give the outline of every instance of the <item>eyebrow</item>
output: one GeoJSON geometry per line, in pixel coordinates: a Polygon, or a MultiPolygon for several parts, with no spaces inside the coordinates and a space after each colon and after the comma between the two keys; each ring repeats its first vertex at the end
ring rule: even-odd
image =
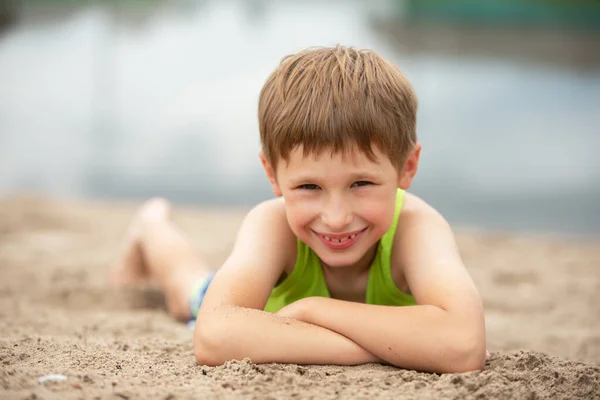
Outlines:
{"type": "MultiPolygon", "coordinates": [[[[302,184],[311,183],[318,183],[323,179],[318,176],[310,175],[302,175],[298,177],[290,179],[290,184],[294,186],[302,184]]],[[[349,176],[349,181],[358,181],[362,180],[373,181],[377,181],[381,179],[375,175],[371,173],[354,173],[349,176]]]]}

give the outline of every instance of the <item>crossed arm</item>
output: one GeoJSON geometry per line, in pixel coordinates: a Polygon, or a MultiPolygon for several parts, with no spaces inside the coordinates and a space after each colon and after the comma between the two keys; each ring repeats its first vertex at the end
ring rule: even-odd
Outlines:
{"type": "MultiPolygon", "coordinates": [[[[264,265],[283,265],[286,259],[272,250],[286,244],[259,240],[244,240],[245,235],[272,211],[265,207],[250,214],[241,229],[232,255],[217,275],[210,287],[199,315],[195,336],[195,353],[197,361],[202,364],[217,365],[231,359],[249,358],[258,363],[275,362],[311,364],[338,364],[347,365],[374,362],[383,362],[405,368],[435,372],[461,372],[483,368],[485,357],[485,332],[481,302],[474,286],[460,260],[451,231],[441,216],[434,212],[424,215],[406,215],[399,228],[409,230],[410,234],[398,232],[404,239],[398,242],[394,252],[403,256],[392,261],[404,263],[407,281],[419,305],[406,307],[377,306],[317,297],[306,298],[289,305],[274,315],[261,311],[280,272],[274,268],[273,273],[265,273],[264,265]],[[241,256],[254,253],[264,255],[261,265],[240,267],[241,256]]],[[[272,236],[271,240],[286,240],[280,234],[278,239],[272,236]]]]}

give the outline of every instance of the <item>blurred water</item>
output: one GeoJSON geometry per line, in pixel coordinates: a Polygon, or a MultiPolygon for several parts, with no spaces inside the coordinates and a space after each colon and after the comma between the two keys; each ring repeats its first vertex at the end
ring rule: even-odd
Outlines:
{"type": "Polygon", "coordinates": [[[100,198],[140,198],[160,194],[179,202],[230,205],[249,205],[271,196],[258,159],[259,143],[256,117],[257,97],[264,80],[283,56],[309,46],[346,44],[375,49],[401,67],[415,87],[420,99],[419,135],[424,147],[422,163],[413,191],[437,207],[453,223],[488,228],[527,231],[543,230],[600,234],[600,69],[571,63],[546,63],[494,54],[494,48],[486,55],[463,48],[454,52],[415,48],[374,22],[393,11],[393,2],[309,2],[217,1],[203,2],[160,3],[143,11],[86,6],[49,16],[26,12],[19,23],[0,36],[0,194],[31,191],[55,195],[100,198]]]}

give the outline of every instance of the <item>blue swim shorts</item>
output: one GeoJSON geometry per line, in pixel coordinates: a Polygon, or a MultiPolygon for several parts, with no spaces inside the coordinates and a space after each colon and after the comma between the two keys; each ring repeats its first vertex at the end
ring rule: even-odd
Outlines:
{"type": "Polygon", "coordinates": [[[216,272],[211,272],[203,279],[198,282],[190,295],[189,300],[189,308],[191,316],[189,323],[193,323],[196,319],[201,305],[210,284],[214,278],[216,272]]]}

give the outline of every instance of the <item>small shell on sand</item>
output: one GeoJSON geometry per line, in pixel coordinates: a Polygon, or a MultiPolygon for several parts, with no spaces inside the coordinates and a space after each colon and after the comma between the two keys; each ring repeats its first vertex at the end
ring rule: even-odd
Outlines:
{"type": "Polygon", "coordinates": [[[44,384],[46,382],[59,381],[63,381],[67,379],[68,378],[64,375],[58,374],[53,374],[49,375],[46,375],[39,378],[38,381],[40,384],[44,384]]]}

